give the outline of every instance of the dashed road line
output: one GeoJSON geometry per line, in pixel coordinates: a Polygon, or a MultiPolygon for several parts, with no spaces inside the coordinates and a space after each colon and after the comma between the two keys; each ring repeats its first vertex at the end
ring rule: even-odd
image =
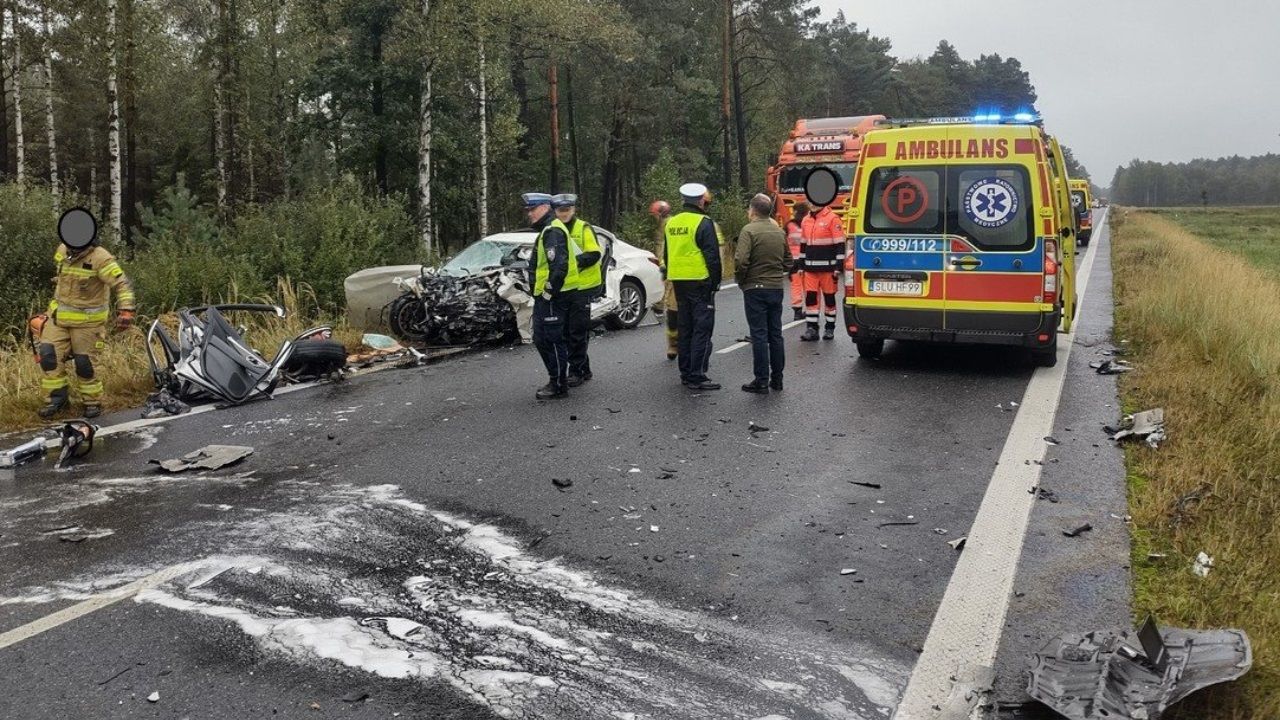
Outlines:
{"type": "Polygon", "coordinates": [[[164,568],[152,574],[106,593],[100,594],[4,633],[0,635],[0,650],[12,646],[84,616],[135,596],[145,590],[151,589],[191,570],[190,564],[181,564],[164,568]]]}
{"type": "MultiPolygon", "coordinates": [[[[1029,382],[960,557],[939,606],[894,720],[950,720],[969,717],[981,696],[989,686],[1035,496],[1027,491],[1038,484],[1047,447],[1045,439],[1052,431],[1063,388],[1077,323],[1070,334],[1059,337],[1058,361],[1053,368],[1037,368],[1029,382]]],[[[1087,296],[1086,291],[1100,243],[1087,253],[1077,273],[1078,318],[1087,296]]],[[[1100,235],[1107,219],[1105,212],[1094,235],[1100,235]]]]}
{"type": "MultiPolygon", "coordinates": [[[[717,354],[726,354],[741,348],[750,346],[750,342],[742,342],[740,341],[714,352],[717,354]]],[[[804,323],[806,320],[797,320],[785,324],[781,327],[784,331],[804,323]]]]}

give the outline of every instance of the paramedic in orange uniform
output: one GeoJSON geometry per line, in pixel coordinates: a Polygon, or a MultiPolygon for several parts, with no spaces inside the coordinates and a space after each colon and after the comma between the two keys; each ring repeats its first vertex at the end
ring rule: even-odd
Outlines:
{"type": "MultiPolygon", "coordinates": [[[[808,203],[797,203],[791,207],[792,217],[786,224],[786,234],[789,252],[793,258],[800,258],[800,250],[802,234],[802,223],[808,213],[808,203]]],[[[798,268],[798,262],[796,268],[791,272],[789,281],[790,289],[790,305],[793,311],[793,320],[801,320],[804,316],[804,297],[803,274],[798,268]]]]}
{"type": "Polygon", "coordinates": [[[836,297],[838,286],[838,274],[843,267],[845,256],[845,236],[841,218],[827,206],[819,207],[809,203],[809,213],[801,224],[801,234],[799,254],[799,266],[803,273],[803,283],[805,294],[805,316],[808,327],[800,339],[804,341],[816,341],[819,337],[819,303],[821,299],[825,318],[825,327],[822,334],[823,339],[833,340],[837,314],[836,297]]]}

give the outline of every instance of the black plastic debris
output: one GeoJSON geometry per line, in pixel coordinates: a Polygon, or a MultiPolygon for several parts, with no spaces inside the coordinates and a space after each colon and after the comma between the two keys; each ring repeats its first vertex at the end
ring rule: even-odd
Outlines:
{"type": "Polygon", "coordinates": [[[877,483],[857,481],[847,481],[852,484],[873,489],[880,489],[882,488],[881,484],[877,483]]]}
{"type": "Polygon", "coordinates": [[[1061,441],[1052,436],[1046,436],[1042,439],[1048,444],[1051,445],[1061,445],[1061,441]]]}
{"type": "Polygon", "coordinates": [[[753,421],[750,421],[748,427],[748,431],[754,434],[756,433],[767,432],[769,431],[769,427],[764,426],[760,425],[753,421]]]}
{"type": "Polygon", "coordinates": [[[150,419],[160,417],[181,415],[190,411],[190,406],[173,396],[167,387],[149,395],[146,399],[142,413],[143,419],[150,419]]]}
{"type": "Polygon", "coordinates": [[[253,453],[255,448],[244,446],[217,445],[209,445],[179,458],[166,460],[151,459],[149,463],[157,465],[167,472],[175,473],[193,469],[214,470],[239,462],[253,453]]]}
{"type": "Polygon", "coordinates": [[[1068,635],[1051,639],[1040,652],[1032,654],[1027,693],[1032,697],[1070,720],[1158,720],[1169,707],[1193,693],[1211,685],[1237,680],[1252,667],[1252,652],[1248,636],[1241,630],[1204,630],[1160,629],[1150,617],[1139,632],[1096,631],[1082,636],[1068,635]]]}
{"type": "Polygon", "coordinates": [[[1070,530],[1064,530],[1063,533],[1064,536],[1073,538],[1082,535],[1083,533],[1093,530],[1092,525],[1088,523],[1085,523],[1070,530]]]}
{"type": "Polygon", "coordinates": [[[1038,499],[1046,500],[1052,503],[1058,503],[1059,499],[1055,491],[1045,488],[1037,487],[1032,489],[1032,493],[1036,495],[1038,499]]]}
{"type": "Polygon", "coordinates": [[[1095,369],[1096,373],[1102,375],[1114,375],[1132,371],[1134,369],[1129,363],[1119,360],[1106,360],[1102,361],[1096,361],[1089,364],[1091,368],[1095,369]]]}
{"type": "Polygon", "coordinates": [[[562,490],[571,487],[573,484],[573,480],[566,478],[553,478],[551,481],[554,486],[562,490]]]}
{"type": "Polygon", "coordinates": [[[1126,416],[1114,431],[1111,438],[1114,442],[1132,438],[1138,438],[1143,440],[1149,447],[1156,448],[1166,439],[1164,410],[1160,407],[1126,416]]]}

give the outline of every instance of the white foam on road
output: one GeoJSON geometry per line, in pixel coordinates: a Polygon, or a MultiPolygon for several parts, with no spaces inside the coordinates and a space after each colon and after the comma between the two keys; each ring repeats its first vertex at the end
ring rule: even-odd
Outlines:
{"type": "MultiPolygon", "coordinates": [[[[1086,291],[1100,243],[1090,248],[1077,272],[1077,320],[1071,333],[1060,337],[1057,364],[1051,368],[1036,368],[1029,382],[960,557],[945,592],[894,720],[931,720],[966,717],[980,701],[993,667],[1036,494],[1028,491],[1037,485],[1048,446],[1043,439],[1051,434],[1063,388],[1081,308],[1087,301],[1086,291]]],[[[1100,235],[1106,221],[1105,212],[1095,234],[1100,235]]]]}

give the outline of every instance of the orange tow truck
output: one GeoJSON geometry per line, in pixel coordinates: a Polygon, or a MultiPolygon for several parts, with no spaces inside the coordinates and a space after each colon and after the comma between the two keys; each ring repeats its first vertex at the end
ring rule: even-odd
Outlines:
{"type": "Polygon", "coordinates": [[[839,194],[832,207],[838,214],[842,213],[851,189],[862,146],[862,136],[876,127],[877,122],[886,118],[882,115],[799,119],[782,146],[776,163],[767,170],[767,191],[779,200],[776,204],[776,219],[784,226],[791,217],[791,206],[805,201],[805,182],[811,171],[818,167],[828,167],[840,176],[839,194]]]}

